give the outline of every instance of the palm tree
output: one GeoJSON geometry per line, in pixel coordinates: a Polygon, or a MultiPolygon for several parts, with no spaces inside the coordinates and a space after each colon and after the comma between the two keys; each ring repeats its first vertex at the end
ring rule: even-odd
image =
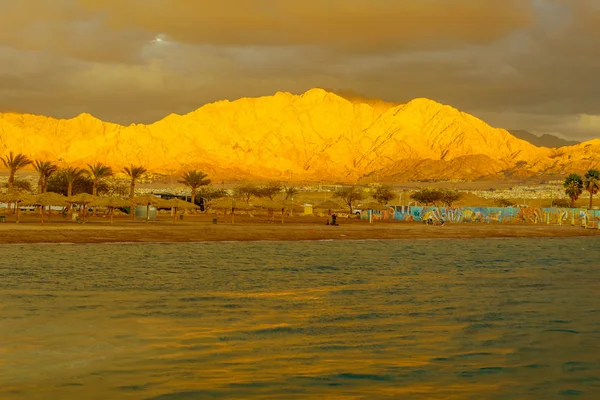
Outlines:
{"type": "Polygon", "coordinates": [[[574,208],[575,202],[583,192],[583,181],[581,177],[577,174],[570,174],[565,180],[563,185],[565,189],[565,193],[571,200],[571,208],[574,208]]]}
{"type": "Polygon", "coordinates": [[[593,203],[593,195],[597,193],[600,189],[600,170],[590,169],[585,175],[584,187],[590,194],[589,209],[592,209],[593,203]]]}
{"type": "Polygon", "coordinates": [[[101,163],[94,164],[87,164],[89,170],[85,172],[90,176],[93,181],[93,186],[92,195],[97,197],[98,188],[99,184],[102,179],[107,178],[113,175],[112,168],[101,163]]]}
{"type": "Polygon", "coordinates": [[[73,193],[72,194],[73,188],[73,184],[75,180],[82,177],[86,172],[85,170],[75,167],[71,167],[71,166],[64,169],[63,172],[68,184],[67,195],[69,197],[71,197],[73,193]]]}
{"type": "Polygon", "coordinates": [[[139,179],[143,174],[147,172],[146,168],[142,166],[136,166],[132,164],[128,167],[126,167],[122,170],[131,178],[130,193],[130,199],[134,198],[135,185],[138,178],[139,179]]]}
{"type": "Polygon", "coordinates": [[[47,180],[53,173],[57,171],[58,166],[49,161],[36,160],[34,163],[35,170],[39,173],[38,186],[38,194],[41,194],[45,192],[47,184],[47,180]]]}
{"type": "Polygon", "coordinates": [[[191,188],[192,195],[191,202],[193,204],[195,204],[196,194],[196,190],[202,186],[205,186],[211,183],[210,179],[206,179],[208,174],[204,174],[202,171],[192,170],[191,171],[187,171],[183,174],[182,179],[178,181],[178,182],[183,184],[191,188]]]}
{"type": "Polygon", "coordinates": [[[20,169],[32,163],[32,161],[25,155],[20,153],[15,155],[12,151],[6,156],[0,157],[5,167],[9,169],[8,192],[12,192],[15,177],[15,173],[20,169]]]}

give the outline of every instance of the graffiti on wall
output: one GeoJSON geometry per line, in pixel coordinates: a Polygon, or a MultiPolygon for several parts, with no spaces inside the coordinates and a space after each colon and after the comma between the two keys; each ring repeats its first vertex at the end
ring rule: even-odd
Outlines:
{"type": "Polygon", "coordinates": [[[546,223],[561,224],[571,223],[582,224],[590,220],[595,221],[600,220],[600,210],[590,210],[555,208],[515,207],[434,207],[412,206],[391,206],[387,209],[382,211],[362,211],[361,218],[368,219],[371,212],[373,220],[395,220],[411,222],[416,221],[425,221],[430,219],[434,221],[442,221],[454,223],[508,223],[512,222],[536,224],[546,223]]]}

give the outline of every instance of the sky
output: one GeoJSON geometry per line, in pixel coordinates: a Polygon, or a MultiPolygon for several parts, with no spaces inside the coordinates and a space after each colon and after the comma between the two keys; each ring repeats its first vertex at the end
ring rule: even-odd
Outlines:
{"type": "Polygon", "coordinates": [[[86,111],[101,119],[124,124],[154,122],[171,113],[184,114],[216,100],[271,95],[280,90],[299,94],[315,86],[393,102],[404,102],[424,96],[473,114],[498,127],[528,130],[535,133],[553,133],[580,141],[600,136],[600,0],[171,0],[0,0],[0,112],[21,112],[68,118],[86,111]]]}

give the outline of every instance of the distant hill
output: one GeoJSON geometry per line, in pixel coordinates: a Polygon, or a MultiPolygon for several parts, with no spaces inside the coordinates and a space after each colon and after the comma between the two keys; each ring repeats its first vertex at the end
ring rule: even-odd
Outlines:
{"type": "Polygon", "coordinates": [[[203,169],[214,181],[257,180],[292,180],[298,182],[363,182],[376,181],[389,182],[464,179],[504,179],[585,171],[600,164],[600,139],[558,149],[537,147],[525,140],[516,138],[504,129],[493,128],[481,120],[447,105],[423,98],[396,105],[362,97],[353,93],[345,93],[352,101],[321,89],[313,89],[299,95],[282,92],[270,96],[215,102],[185,115],[172,114],[152,124],[123,126],[102,121],[88,114],[65,120],[26,114],[0,113],[0,156],[10,151],[21,152],[35,159],[64,160],[64,164],[85,167],[86,163],[103,162],[118,170],[130,163],[143,165],[152,172],[176,175],[193,168],[203,169]]]}
{"type": "Polygon", "coordinates": [[[563,139],[554,135],[546,134],[540,136],[536,135],[524,130],[508,130],[512,135],[518,138],[526,141],[536,146],[540,147],[557,148],[567,146],[572,146],[578,144],[582,142],[576,141],[571,141],[563,139]]]}

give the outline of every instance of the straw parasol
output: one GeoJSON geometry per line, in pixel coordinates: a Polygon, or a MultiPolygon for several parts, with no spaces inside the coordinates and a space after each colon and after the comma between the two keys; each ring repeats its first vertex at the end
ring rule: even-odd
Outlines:
{"type": "Polygon", "coordinates": [[[67,198],[67,202],[73,204],[87,205],[97,199],[97,197],[87,193],[80,193],[78,194],[67,198]]]}
{"type": "Polygon", "coordinates": [[[303,206],[291,200],[285,199],[287,200],[277,201],[269,199],[261,199],[253,204],[261,208],[274,209],[281,210],[282,213],[281,220],[282,225],[284,222],[284,210],[303,209],[303,206]]]}
{"type": "Polygon", "coordinates": [[[14,203],[16,206],[16,210],[15,214],[16,218],[16,223],[19,223],[19,203],[26,202],[31,199],[32,196],[26,193],[19,191],[12,191],[5,194],[0,194],[0,202],[4,202],[9,204],[9,205],[14,203]]]}
{"type": "MultiPolygon", "coordinates": [[[[159,207],[163,205],[165,201],[161,198],[150,194],[145,195],[137,196],[130,200],[132,204],[146,206],[146,222],[150,221],[149,220],[149,210],[150,206],[159,206],[159,207]]],[[[135,210],[132,208],[133,219],[135,219],[135,210]]]]}
{"type": "Polygon", "coordinates": [[[226,215],[226,210],[231,209],[232,219],[232,225],[234,222],[234,218],[235,210],[252,210],[257,207],[249,205],[242,201],[238,201],[230,197],[223,197],[210,202],[210,207],[217,209],[224,209],[226,215]]]}
{"type": "Polygon", "coordinates": [[[320,210],[318,209],[331,211],[332,210],[338,211],[339,210],[344,210],[347,208],[346,207],[335,201],[331,200],[328,200],[324,202],[317,205],[312,208],[318,210],[320,210]]]}
{"type": "Polygon", "coordinates": [[[362,209],[380,211],[384,211],[388,209],[389,207],[376,202],[369,202],[361,206],[362,209]]]}
{"type": "Polygon", "coordinates": [[[174,221],[176,221],[177,213],[177,209],[183,209],[187,210],[192,209],[198,209],[201,207],[196,204],[182,200],[177,198],[172,198],[174,199],[166,200],[164,201],[164,205],[169,206],[173,210],[174,221]]]}
{"type": "Polygon", "coordinates": [[[372,211],[386,211],[389,207],[386,206],[376,202],[371,201],[361,206],[363,208],[361,209],[369,210],[371,211],[369,214],[369,222],[373,224],[373,220],[372,211]]]}
{"type": "Polygon", "coordinates": [[[95,200],[97,197],[87,193],[80,193],[78,194],[67,198],[67,202],[70,204],[74,204],[83,205],[84,207],[84,211],[83,215],[85,218],[87,211],[87,205],[95,200]]]}
{"type": "Polygon", "coordinates": [[[101,197],[103,198],[98,198],[92,202],[87,205],[94,207],[105,207],[109,209],[110,216],[110,220],[111,226],[113,223],[113,214],[114,208],[131,207],[131,200],[122,199],[117,197],[101,197]]]}
{"type": "Polygon", "coordinates": [[[67,201],[67,197],[53,192],[47,192],[40,195],[34,196],[25,201],[24,204],[28,205],[41,206],[41,224],[44,225],[44,210],[46,206],[66,206],[68,202],[67,201]]]}

